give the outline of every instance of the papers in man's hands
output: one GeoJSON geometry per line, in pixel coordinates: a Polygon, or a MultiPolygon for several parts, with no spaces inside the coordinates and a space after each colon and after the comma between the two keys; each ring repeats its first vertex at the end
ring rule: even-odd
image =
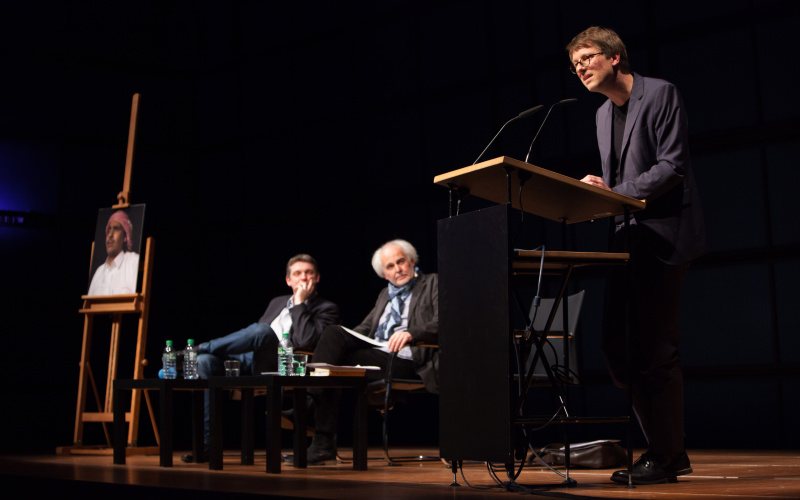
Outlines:
{"type": "Polygon", "coordinates": [[[346,327],[342,326],[343,329],[352,335],[364,341],[376,346],[381,347],[385,347],[385,342],[381,342],[373,338],[366,336],[346,327]]]}
{"type": "Polygon", "coordinates": [[[325,363],[308,363],[308,367],[314,369],[310,372],[310,376],[364,376],[367,370],[380,370],[380,368],[376,366],[342,366],[332,365],[325,363]]]}
{"type": "MultiPolygon", "coordinates": [[[[356,331],[343,326],[342,329],[354,337],[360,339],[369,344],[371,344],[387,354],[391,352],[387,346],[389,342],[384,341],[376,340],[371,337],[367,337],[366,335],[362,335],[356,331]]],[[[402,349],[408,352],[408,357],[405,359],[411,359],[411,354],[407,346],[402,349]]]]}

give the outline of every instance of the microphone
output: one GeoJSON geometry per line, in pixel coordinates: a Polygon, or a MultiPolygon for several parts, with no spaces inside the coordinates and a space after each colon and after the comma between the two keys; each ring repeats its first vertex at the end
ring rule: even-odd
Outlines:
{"type": "Polygon", "coordinates": [[[562,105],[566,105],[571,104],[577,102],[577,98],[568,98],[557,102],[550,106],[547,114],[541,124],[535,136],[532,141],[525,159],[525,161],[527,164],[533,145],[538,137],[539,133],[540,132],[550,113],[555,106],[562,105]]]}
{"type": "Polygon", "coordinates": [[[473,163],[473,165],[478,162],[478,161],[488,149],[506,126],[513,121],[526,118],[534,114],[542,109],[544,105],[538,105],[525,111],[524,111],[515,117],[509,120],[504,124],[493,138],[486,147],[476,159],[473,163]]]}

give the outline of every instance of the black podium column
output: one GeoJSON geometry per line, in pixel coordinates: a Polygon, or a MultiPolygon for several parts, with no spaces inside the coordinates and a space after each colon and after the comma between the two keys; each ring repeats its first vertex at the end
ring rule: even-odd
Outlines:
{"type": "Polygon", "coordinates": [[[438,232],[440,388],[440,455],[447,460],[471,460],[513,463],[513,418],[511,410],[516,392],[511,368],[514,357],[513,336],[509,315],[511,310],[511,241],[509,231],[510,206],[500,205],[438,221],[438,232]]]}

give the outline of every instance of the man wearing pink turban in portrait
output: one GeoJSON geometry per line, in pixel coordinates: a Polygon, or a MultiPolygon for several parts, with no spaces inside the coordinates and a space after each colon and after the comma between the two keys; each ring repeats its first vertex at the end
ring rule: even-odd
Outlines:
{"type": "Polygon", "coordinates": [[[105,229],[105,246],[107,254],[106,260],[96,271],[92,279],[89,289],[88,295],[111,295],[136,293],[136,287],[139,265],[139,255],[131,250],[133,245],[132,238],[133,227],[130,220],[126,213],[120,210],[113,213],[109,219],[105,229]]]}

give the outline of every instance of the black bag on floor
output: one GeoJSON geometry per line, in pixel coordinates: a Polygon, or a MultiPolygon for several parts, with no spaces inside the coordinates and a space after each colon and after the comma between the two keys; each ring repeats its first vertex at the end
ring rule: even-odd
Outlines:
{"type": "MultiPolygon", "coordinates": [[[[570,467],[582,467],[598,469],[621,467],[626,463],[627,453],[619,444],[620,441],[604,440],[570,444],[570,467]]],[[[554,443],[541,448],[537,452],[542,461],[549,465],[565,465],[565,452],[564,445],[560,443],[554,443]]],[[[528,464],[534,464],[537,456],[530,454],[528,464]]]]}

